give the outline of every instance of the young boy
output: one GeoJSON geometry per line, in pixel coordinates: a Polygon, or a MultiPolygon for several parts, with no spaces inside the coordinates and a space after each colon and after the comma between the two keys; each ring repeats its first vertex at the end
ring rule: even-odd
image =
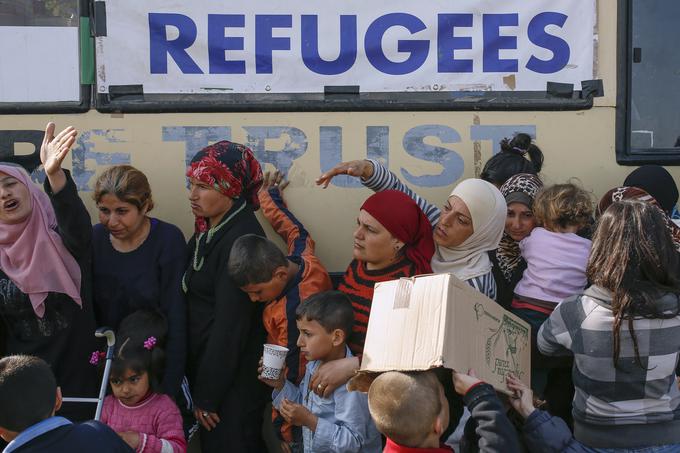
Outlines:
{"type": "MultiPolygon", "coordinates": [[[[387,444],[383,453],[452,453],[452,449],[445,445],[440,445],[440,437],[449,423],[448,405],[443,388],[433,371],[403,372],[392,371],[381,374],[371,384],[368,395],[370,413],[379,431],[387,437],[387,444]]],[[[502,407],[493,387],[472,376],[454,372],[453,377],[456,392],[462,395],[465,403],[478,425],[477,433],[480,437],[478,451],[513,453],[519,452],[519,444],[511,423],[501,411],[502,407]]]]}
{"type": "Polygon", "coordinates": [[[2,453],[21,452],[47,452],[56,453],[96,451],[100,453],[129,453],[133,451],[116,433],[104,424],[92,421],[79,424],[74,424],[62,417],[53,415],[61,407],[62,398],[53,373],[48,364],[41,359],[31,356],[15,355],[6,357],[0,360],[0,437],[9,443],[2,453]]]}
{"type": "Polygon", "coordinates": [[[386,372],[377,377],[371,385],[368,394],[369,410],[378,430],[388,438],[384,453],[415,451],[433,453],[449,453],[453,451],[446,446],[440,444],[440,437],[449,424],[449,408],[442,386],[433,371],[407,373],[397,372],[386,372]]]}
{"type": "MultiPolygon", "coordinates": [[[[312,295],[332,288],[330,278],[324,266],[314,254],[314,242],[304,227],[287,208],[281,196],[281,191],[287,185],[277,171],[273,176],[265,173],[265,181],[258,195],[262,212],[275,230],[287,243],[289,256],[284,255],[274,243],[265,238],[254,235],[246,235],[235,241],[231,251],[228,266],[230,276],[241,289],[248,294],[252,301],[265,303],[263,322],[268,335],[267,342],[287,347],[289,351],[286,361],[288,379],[297,385],[304,375],[306,362],[296,344],[299,334],[294,318],[295,311],[301,301],[312,295]]],[[[299,430],[296,434],[274,411],[272,421],[281,440],[288,444],[301,441],[299,430]]]]}
{"type": "Polygon", "coordinates": [[[345,343],[351,331],[354,318],[351,302],[343,293],[336,291],[328,291],[313,296],[303,302],[296,310],[296,323],[300,334],[297,343],[308,362],[303,380],[299,387],[287,380],[283,374],[278,381],[259,378],[273,388],[273,404],[287,421],[294,425],[303,427],[304,453],[345,452],[355,452],[376,453],[381,451],[381,439],[369,415],[367,396],[359,392],[348,392],[346,386],[342,386],[335,390],[330,398],[326,399],[309,390],[309,383],[314,372],[321,364],[351,356],[351,352],[345,343]]]}

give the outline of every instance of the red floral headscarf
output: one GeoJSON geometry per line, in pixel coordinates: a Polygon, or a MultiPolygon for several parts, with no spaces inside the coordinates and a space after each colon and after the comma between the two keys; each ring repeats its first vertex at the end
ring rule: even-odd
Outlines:
{"type": "MultiPolygon", "coordinates": [[[[200,181],[211,186],[224,195],[233,199],[243,199],[255,210],[259,209],[259,201],[257,195],[263,181],[261,166],[249,148],[243,145],[224,140],[204,148],[195,155],[187,169],[186,176],[200,181]]],[[[196,228],[198,232],[207,231],[208,227],[204,218],[196,218],[196,228]]]]}

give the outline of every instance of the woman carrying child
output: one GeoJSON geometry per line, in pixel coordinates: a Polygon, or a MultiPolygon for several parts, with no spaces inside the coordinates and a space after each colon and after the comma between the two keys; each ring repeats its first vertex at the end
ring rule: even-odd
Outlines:
{"type": "MultiPolygon", "coordinates": [[[[64,396],[95,396],[97,392],[96,371],[83,360],[95,347],[95,321],[89,291],[90,246],[92,229],[88,213],[77,193],[77,188],[68,171],[62,169],[61,164],[75,142],[77,132],[70,126],[54,137],[54,123],[48,123],[40,154],[46,175],[44,192],[37,187],[23,168],[10,164],[0,164],[0,355],[24,354],[42,358],[51,366],[64,396]]],[[[92,417],[93,409],[85,405],[65,404],[59,414],[74,420],[86,420],[92,417]]]]}
{"type": "Polygon", "coordinates": [[[538,336],[538,348],[545,355],[575,355],[573,372],[576,392],[574,401],[575,439],[596,451],[634,451],[645,448],[650,452],[680,451],[680,391],[676,385],[675,372],[680,352],[680,263],[672,238],[660,209],[651,204],[638,201],[624,200],[612,204],[599,219],[586,272],[592,286],[580,295],[567,299],[557,306],[540,330],[538,336]]]}
{"type": "Polygon", "coordinates": [[[262,320],[262,304],[252,303],[246,293],[240,290],[228,274],[228,262],[232,245],[237,238],[247,234],[265,235],[254,213],[259,207],[257,192],[263,181],[262,169],[249,148],[225,140],[204,148],[195,155],[186,172],[189,182],[189,198],[196,221],[195,233],[189,242],[190,261],[182,282],[188,309],[188,374],[191,385],[195,416],[203,428],[200,433],[201,449],[204,453],[223,452],[226,445],[232,453],[265,451],[260,430],[268,391],[255,374],[265,338],[265,332],[262,320]]]}
{"type": "Polygon", "coordinates": [[[514,294],[515,287],[520,280],[527,264],[521,254],[519,245],[521,241],[527,237],[536,226],[536,220],[532,210],[535,197],[539,190],[544,186],[538,175],[523,173],[512,176],[501,186],[500,190],[506,201],[507,207],[507,214],[504,233],[498,248],[489,254],[493,265],[493,272],[497,287],[497,302],[506,309],[510,307],[514,294]]]}
{"type": "MultiPolygon", "coordinates": [[[[160,378],[163,374],[166,355],[164,350],[168,329],[163,315],[159,312],[151,310],[140,310],[126,317],[120,324],[109,381],[113,394],[106,397],[103,405],[101,421],[114,429],[129,446],[139,453],[186,453],[187,444],[184,437],[181,418],[179,410],[170,397],[161,393],[160,378]]],[[[97,364],[105,360],[96,352],[91,358],[91,363],[97,364]]]]}
{"type": "Polygon", "coordinates": [[[94,305],[99,325],[118,329],[121,320],[136,310],[145,308],[161,310],[168,321],[167,357],[166,368],[160,376],[164,393],[177,397],[184,374],[186,354],[186,306],[181,287],[181,280],[186,264],[186,244],[182,233],[176,226],[148,216],[154,206],[149,183],[145,174],[130,165],[119,165],[108,168],[97,178],[93,197],[97,206],[100,223],[93,228],[93,255],[94,305]]]}

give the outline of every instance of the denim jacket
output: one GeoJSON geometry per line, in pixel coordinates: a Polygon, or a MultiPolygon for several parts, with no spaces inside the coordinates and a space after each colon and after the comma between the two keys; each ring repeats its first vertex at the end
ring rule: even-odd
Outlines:
{"type": "MultiPolygon", "coordinates": [[[[301,404],[318,417],[317,427],[315,433],[303,426],[304,453],[342,452],[346,453],[355,452],[378,453],[382,451],[381,438],[370,416],[367,397],[365,393],[347,391],[346,384],[336,389],[330,398],[322,398],[309,389],[309,383],[313,374],[320,364],[319,360],[307,363],[304,377],[299,387],[286,380],[284,386],[280,391],[274,390],[272,394],[274,408],[279,409],[281,402],[285,399],[301,404]]],[[[352,357],[350,349],[346,348],[346,357],[352,357]]]]}

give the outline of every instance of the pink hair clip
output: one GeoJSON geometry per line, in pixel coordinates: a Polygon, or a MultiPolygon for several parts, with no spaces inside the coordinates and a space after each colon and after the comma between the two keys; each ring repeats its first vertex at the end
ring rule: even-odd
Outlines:
{"type": "Polygon", "coordinates": [[[90,358],[89,362],[92,366],[93,365],[97,366],[100,360],[101,359],[105,358],[106,354],[102,351],[93,351],[90,358]]]}
{"type": "Polygon", "coordinates": [[[148,350],[152,350],[156,344],[157,343],[157,339],[153,336],[152,336],[145,340],[143,344],[144,348],[148,350]]]}

